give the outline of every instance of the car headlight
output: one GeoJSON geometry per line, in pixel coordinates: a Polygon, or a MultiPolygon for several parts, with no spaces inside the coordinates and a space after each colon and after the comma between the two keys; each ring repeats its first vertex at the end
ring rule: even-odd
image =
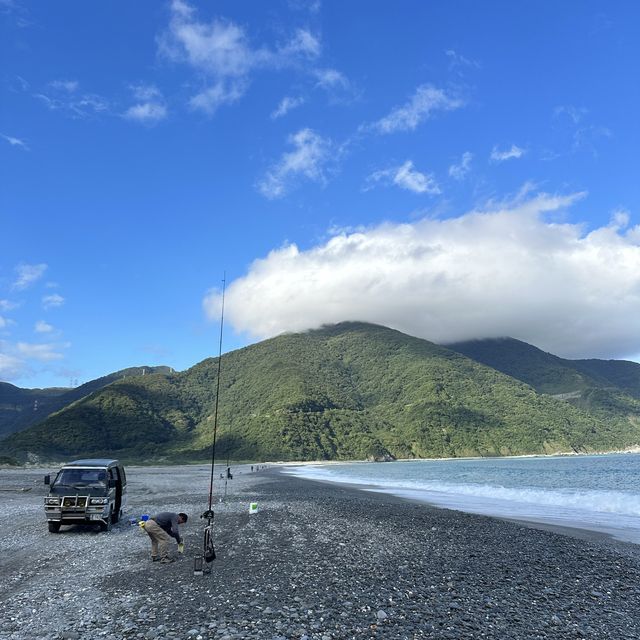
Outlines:
{"type": "Polygon", "coordinates": [[[108,503],[108,498],[104,497],[106,498],[91,498],[90,503],[90,504],[97,505],[103,505],[108,503]]]}
{"type": "Polygon", "coordinates": [[[58,498],[46,498],[45,500],[45,504],[48,505],[60,505],[60,499],[58,498]]]}

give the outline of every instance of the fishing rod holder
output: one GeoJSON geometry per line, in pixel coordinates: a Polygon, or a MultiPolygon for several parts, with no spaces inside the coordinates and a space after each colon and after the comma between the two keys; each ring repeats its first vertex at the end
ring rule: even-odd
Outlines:
{"type": "Polygon", "coordinates": [[[203,551],[202,555],[194,556],[194,575],[200,576],[211,573],[211,564],[216,556],[213,541],[213,528],[214,510],[210,508],[201,514],[200,518],[207,521],[204,531],[204,538],[203,551]]]}

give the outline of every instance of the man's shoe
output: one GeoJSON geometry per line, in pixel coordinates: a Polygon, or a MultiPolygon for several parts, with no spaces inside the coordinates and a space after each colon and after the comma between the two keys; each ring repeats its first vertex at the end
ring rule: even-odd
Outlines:
{"type": "Polygon", "coordinates": [[[160,560],[160,558],[156,556],[151,556],[151,558],[152,562],[156,562],[160,560]]]}
{"type": "Polygon", "coordinates": [[[174,562],[174,559],[169,557],[165,557],[160,560],[160,563],[166,564],[174,562]]]}

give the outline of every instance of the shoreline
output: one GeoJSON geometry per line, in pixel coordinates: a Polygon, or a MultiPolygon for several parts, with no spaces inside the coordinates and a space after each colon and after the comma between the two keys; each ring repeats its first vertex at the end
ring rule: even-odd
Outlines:
{"type": "MultiPolygon", "coordinates": [[[[475,514],[518,523],[540,529],[560,532],[584,539],[598,538],[609,539],[612,543],[630,545],[640,551],[640,523],[632,522],[620,521],[595,511],[582,514],[568,507],[566,512],[559,508],[545,511],[541,506],[544,502],[532,504],[508,501],[503,504],[501,499],[496,499],[492,502],[485,495],[478,504],[473,498],[464,500],[465,493],[441,493],[437,490],[423,489],[416,487],[398,485],[397,479],[389,485],[382,478],[378,483],[370,473],[366,473],[368,480],[345,477],[325,477],[312,471],[308,474],[302,469],[321,465],[283,465],[280,469],[286,473],[312,481],[349,487],[368,492],[385,494],[416,503],[463,513],[475,514]],[[294,467],[301,467],[301,471],[287,470],[287,466],[294,467]]],[[[548,459],[550,456],[524,456],[527,458],[548,459]]],[[[483,459],[468,459],[464,460],[478,461],[483,459]]],[[[521,459],[521,455],[510,459],[521,459]]],[[[421,462],[411,460],[407,462],[421,462]]]]}
{"type": "MultiPolygon", "coordinates": [[[[640,555],[640,543],[618,539],[612,533],[582,527],[531,520],[521,518],[477,513],[443,506],[427,501],[400,495],[376,488],[371,485],[348,483],[291,475],[291,476],[305,481],[341,487],[347,490],[352,490],[369,494],[377,494],[428,508],[444,510],[464,514],[493,519],[498,521],[514,523],[529,528],[552,532],[582,540],[599,541],[604,541],[608,544],[625,548],[631,552],[640,555]]],[[[283,469],[273,469],[277,472],[287,476],[283,469]]]]}
{"type": "Polygon", "coordinates": [[[610,640],[640,637],[640,555],[601,539],[584,540],[489,517],[438,508],[392,496],[290,476],[277,467],[251,473],[249,465],[235,467],[227,498],[222,502],[222,483],[216,485],[214,535],[217,557],[208,576],[193,576],[193,558],[202,544],[203,521],[198,518],[206,507],[208,471],[205,467],[130,468],[131,495],[128,515],[182,509],[191,516],[183,531],[187,551],[169,566],[150,562],[148,538],[140,529],[121,522],[106,534],[73,526],[56,535],[47,534],[42,511],[42,490],[37,473],[25,473],[21,483],[35,486],[33,491],[0,496],[0,506],[11,521],[0,560],[0,640],[94,640],[99,637],[108,640],[345,640],[359,638],[479,640],[565,640],[570,637],[610,640]],[[258,503],[258,513],[249,514],[249,503],[258,503]]]}
{"type": "Polygon", "coordinates": [[[325,460],[303,461],[282,461],[262,463],[267,465],[290,466],[322,465],[343,464],[356,464],[360,463],[383,464],[398,462],[411,462],[428,461],[432,462],[443,461],[470,460],[474,461],[485,460],[517,459],[540,458],[575,457],[603,456],[614,455],[640,454],[640,446],[629,448],[630,449],[595,452],[563,452],[547,454],[525,454],[502,456],[476,456],[454,457],[422,458],[399,458],[386,461],[360,459],[348,460],[325,460]]]}
{"type": "MultiPolygon", "coordinates": [[[[237,466],[264,465],[268,467],[345,464],[368,463],[380,463],[420,461],[424,461],[487,460],[541,458],[576,457],[640,454],[640,445],[621,450],[612,450],[592,452],[565,452],[525,454],[498,456],[473,456],[418,458],[400,458],[389,460],[369,460],[365,459],[341,460],[259,461],[238,461],[230,460],[229,465],[237,466]]],[[[31,470],[40,468],[61,466],[72,459],[77,459],[78,455],[70,456],[63,461],[51,462],[31,462],[15,465],[0,464],[0,470],[31,470]]],[[[188,466],[200,466],[210,464],[208,460],[177,463],[170,461],[153,461],[143,464],[127,464],[126,467],[165,467],[188,466]]]]}

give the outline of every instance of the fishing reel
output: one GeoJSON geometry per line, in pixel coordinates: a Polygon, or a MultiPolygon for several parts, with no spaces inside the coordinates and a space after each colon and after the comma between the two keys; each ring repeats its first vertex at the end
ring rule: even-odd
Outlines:
{"type": "Polygon", "coordinates": [[[206,519],[210,524],[212,520],[213,521],[215,515],[213,509],[209,509],[202,513],[200,517],[202,519],[206,519]]]}

